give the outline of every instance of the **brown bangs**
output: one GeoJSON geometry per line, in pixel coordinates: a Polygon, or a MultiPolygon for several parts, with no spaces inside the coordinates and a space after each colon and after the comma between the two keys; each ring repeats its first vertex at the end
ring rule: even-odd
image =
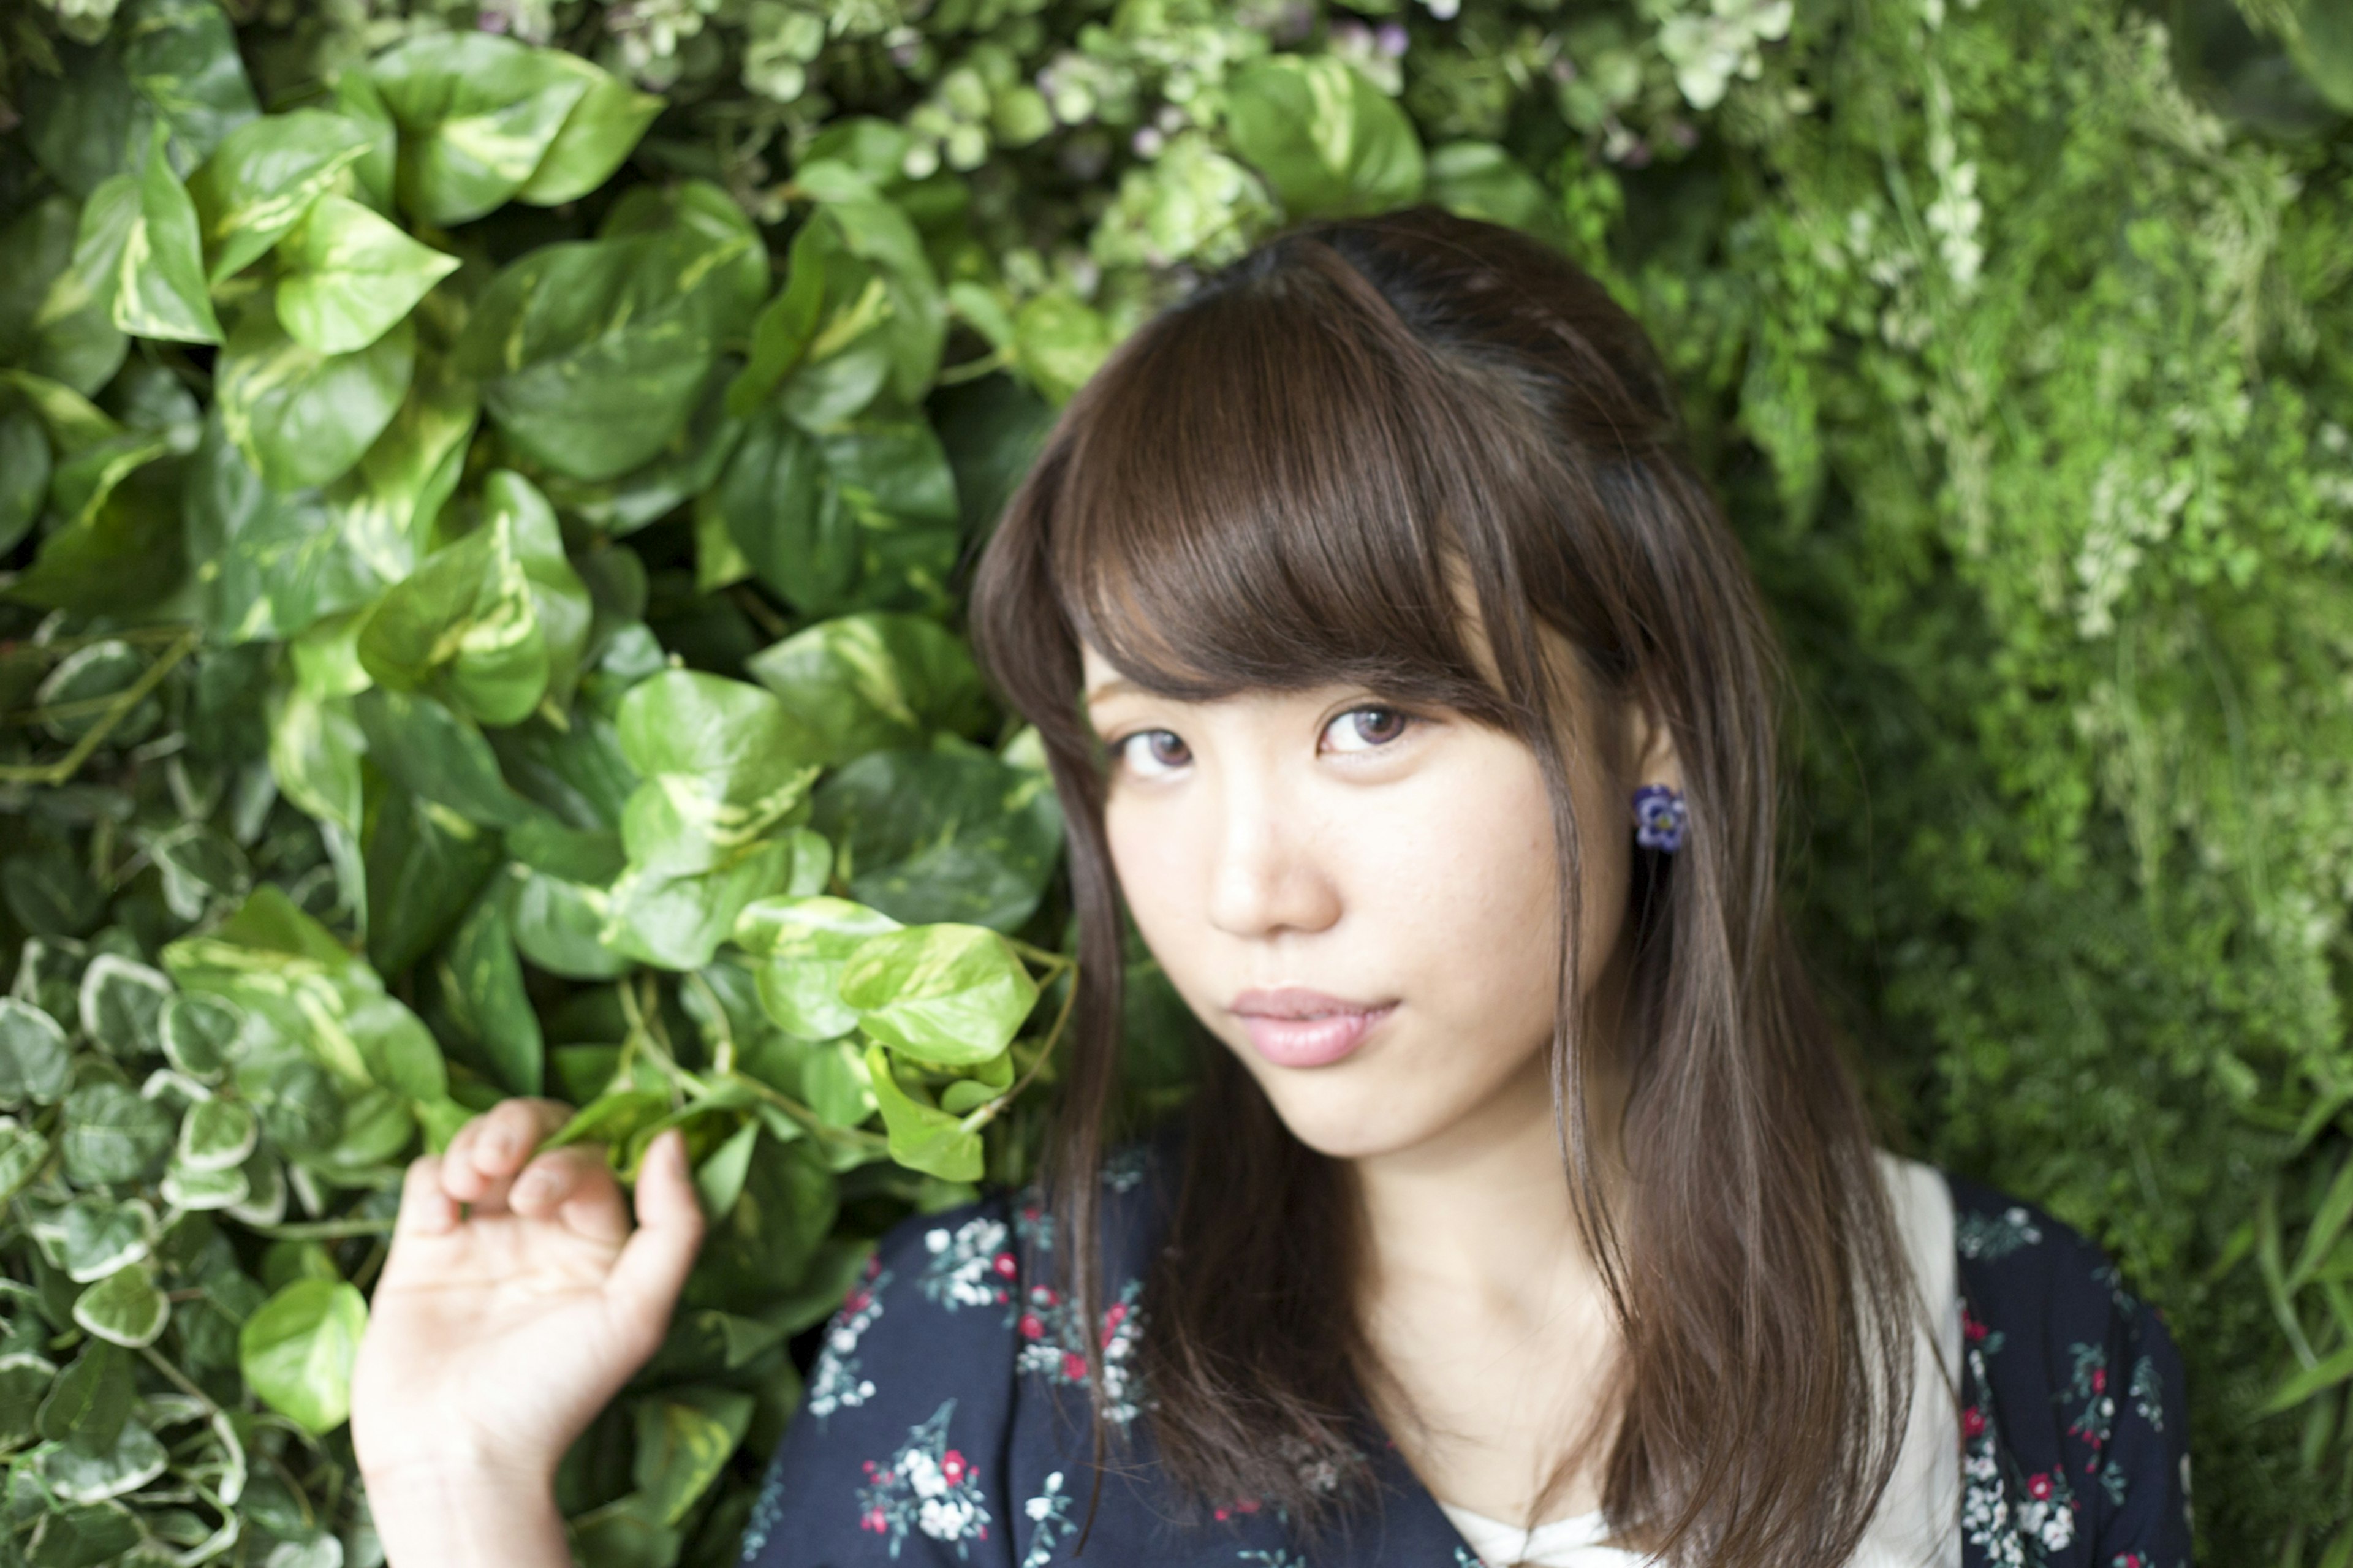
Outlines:
{"type": "Polygon", "coordinates": [[[1056,519],[1041,568],[1053,615],[1137,684],[1166,697],[1205,701],[1243,691],[1347,683],[1452,709],[1492,726],[1525,732],[1535,717],[1482,675],[1466,641],[1455,579],[1480,584],[1483,623],[1517,622],[1527,601],[1489,563],[1497,544],[1544,522],[1545,485],[1504,488],[1497,479],[1556,467],[1520,411],[1435,356],[1407,330],[1389,303],[1332,251],[1314,247],[1307,266],[1237,282],[1166,313],[1134,335],[1073,402],[1068,443],[1036,500],[1056,519]]]}

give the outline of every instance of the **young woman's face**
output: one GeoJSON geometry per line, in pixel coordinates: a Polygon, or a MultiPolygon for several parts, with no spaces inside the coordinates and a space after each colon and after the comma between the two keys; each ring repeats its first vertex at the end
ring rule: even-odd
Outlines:
{"type": "MultiPolygon", "coordinates": [[[[1187,1004],[1250,1069],[1293,1134],[1327,1156],[1354,1159],[1404,1152],[1450,1134],[1478,1137],[1532,1113],[1550,1119],[1543,1068],[1555,1015],[1556,863],[1548,802],[1535,753],[1519,741],[1447,711],[1404,710],[1356,687],[1250,693],[1205,704],[1166,700],[1129,685],[1091,645],[1083,650],[1087,712],[1111,752],[1105,828],[1119,882],[1142,936],[1187,1004]]],[[[1630,867],[1630,790],[1644,781],[1677,784],[1671,752],[1631,714],[1577,708],[1564,729],[1581,841],[1580,983],[1589,991],[1620,941],[1630,867]],[[1597,723],[1624,726],[1607,745],[1597,723]],[[1609,755],[1627,759],[1624,778],[1610,771],[1609,755]]]]}

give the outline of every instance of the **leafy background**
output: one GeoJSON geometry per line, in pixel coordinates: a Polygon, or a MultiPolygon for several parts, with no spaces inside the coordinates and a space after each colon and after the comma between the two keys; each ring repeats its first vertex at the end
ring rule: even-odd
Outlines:
{"type": "MultiPolygon", "coordinates": [[[[1896,1136],[2083,1226],[2166,1310],[2189,1363],[2200,1555],[2223,1563],[2353,1562],[2353,1067],[2345,1036],[2352,862],[2353,16],[2327,0],[676,0],[296,5],[290,0],[0,0],[0,1320],[1,1563],[378,1563],[344,1428],[349,1370],[404,1161],[506,1093],[562,1094],[626,1175],[652,1131],[685,1125],[714,1233],[665,1348],[565,1461],[560,1486],[583,1562],[726,1563],[821,1322],[883,1226],[1028,1168],[1071,973],[1057,814],[1033,741],[990,701],[956,633],[958,571],[1067,395],[1135,322],[1282,221],[1425,199],[1541,233],[1605,277],[1658,338],[1798,660],[1808,847],[1792,890],[1896,1136]]],[[[1148,983],[1133,1004],[1136,1119],[1182,1098],[1183,1009],[1148,983]]]]}

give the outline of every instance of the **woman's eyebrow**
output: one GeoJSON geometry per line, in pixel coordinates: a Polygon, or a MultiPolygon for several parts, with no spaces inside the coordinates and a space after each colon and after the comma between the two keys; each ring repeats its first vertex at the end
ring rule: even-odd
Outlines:
{"type": "Polygon", "coordinates": [[[1138,689],[1124,678],[1113,677],[1088,689],[1085,694],[1085,701],[1091,705],[1115,695],[1134,694],[1138,689]]]}

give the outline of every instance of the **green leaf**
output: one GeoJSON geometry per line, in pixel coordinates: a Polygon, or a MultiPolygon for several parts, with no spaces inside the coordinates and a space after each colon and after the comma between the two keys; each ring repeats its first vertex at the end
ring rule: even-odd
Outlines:
{"type": "Polygon", "coordinates": [[[111,300],[95,297],[90,278],[68,282],[68,268],[73,258],[81,209],[68,196],[55,193],[29,204],[0,232],[0,363],[16,364],[87,395],[104,385],[123,363],[128,340],[111,321],[111,300]],[[52,293],[62,285],[66,291],[50,310],[52,293]]]}
{"type": "Polygon", "coordinates": [[[373,758],[388,777],[422,798],[438,803],[470,821],[491,826],[510,827],[533,815],[535,808],[506,784],[494,752],[472,720],[429,696],[374,686],[353,700],[353,707],[373,758]]]}
{"type": "Polygon", "coordinates": [[[744,1189],[761,1130],[758,1121],[748,1121],[696,1166],[694,1174],[698,1194],[707,1221],[714,1224],[725,1218],[744,1189]]]}
{"type": "Polygon", "coordinates": [[[0,1353],[0,1447],[17,1448],[41,1436],[37,1423],[39,1406],[53,1394],[58,1373],[55,1365],[38,1354],[21,1351],[0,1353]]]}
{"type": "Polygon", "coordinates": [[[856,518],[829,479],[818,442],[774,409],[755,414],[726,468],[714,502],[737,549],[761,583],[799,608],[829,608],[842,604],[857,583],[862,561],[856,518]]]}
{"type": "Polygon", "coordinates": [[[574,107],[589,90],[594,78],[559,51],[537,49],[491,34],[470,30],[418,35],[375,58],[368,75],[402,132],[397,184],[402,205],[417,217],[442,227],[469,221],[501,206],[520,192],[554,146],[574,107]]]}
{"type": "Polygon", "coordinates": [[[296,635],[322,618],[365,605],[382,589],[383,578],[315,489],[283,491],[266,484],[227,437],[220,419],[211,417],[188,468],[184,491],[185,514],[206,629],[224,641],[277,640],[296,635]]]}
{"type": "Polygon", "coordinates": [[[1421,194],[1425,165],[1418,137],[1403,111],[1374,84],[1339,57],[1277,54],[1247,64],[1228,79],[1228,127],[1235,153],[1266,178],[1291,216],[1372,213],[1411,203],[1421,194]]]}
{"type": "Polygon", "coordinates": [[[481,892],[450,940],[436,970],[444,1005],[459,1035],[484,1051],[506,1090],[520,1096],[539,1096],[543,1085],[544,1039],[530,999],[502,899],[505,888],[495,882],[481,892]]]}
{"type": "Polygon", "coordinates": [[[83,1290],[72,1307],[73,1321],[94,1337],[132,1350],[154,1342],[170,1317],[170,1303],[153,1282],[144,1263],[126,1266],[83,1290]]]}
{"type": "Polygon", "coordinates": [[[998,932],[972,925],[937,924],[881,933],[863,941],[845,963],[837,985],[842,1002],[858,1010],[860,1025],[869,1036],[912,1057],[944,1067],[975,1066],[1003,1054],[1034,1004],[1038,991],[1018,955],[998,932]]]}
{"type": "Polygon", "coordinates": [[[587,587],[566,557],[562,532],[553,506],[527,479],[509,469],[490,472],[484,481],[483,502],[486,517],[511,522],[516,556],[522,568],[533,610],[547,654],[549,700],[559,707],[570,706],[596,613],[587,587]]]}
{"type": "Polygon", "coordinates": [[[667,1524],[677,1525],[722,1472],[748,1429],[756,1404],[749,1394],[715,1387],[685,1387],[640,1400],[635,1409],[637,1443],[632,1473],[633,1482],[667,1524]]]}
{"type": "Polygon", "coordinates": [[[71,1502],[92,1503],[132,1492],[161,1475],[168,1466],[168,1454],[153,1434],[137,1420],[128,1420],[121,1426],[111,1449],[94,1454],[79,1442],[43,1450],[35,1462],[41,1481],[50,1490],[71,1502]]]}
{"type": "Polygon", "coordinates": [[[58,1143],[67,1176],[79,1185],[137,1181],[157,1173],[173,1142],[175,1129],[168,1111],[124,1085],[102,1080],[76,1089],[64,1100],[58,1143]]]}
{"type": "Polygon", "coordinates": [[[252,884],[251,864],[234,840],[206,823],[188,821],[159,837],[149,845],[149,853],[162,875],[164,902],[177,918],[192,922],[202,918],[214,903],[240,901],[252,884]]]}
{"type": "Polygon", "coordinates": [[[853,897],[911,925],[955,921],[1009,931],[1018,929],[1037,906],[1060,847],[1060,816],[1050,782],[1039,773],[1014,767],[985,753],[895,751],[871,753],[845,765],[826,779],[814,795],[810,825],[837,846],[838,871],[853,897]]]}
{"type": "Polygon", "coordinates": [[[111,309],[112,324],[130,335],[171,341],[219,343],[224,336],[209,299],[195,206],[164,156],[165,128],[155,126],[146,159],[137,177],[137,211],[126,230],[111,309]]]}
{"type": "Polygon", "coordinates": [[[367,947],[370,959],[380,973],[399,975],[419,961],[447,935],[479,889],[505,859],[498,836],[442,805],[396,788],[387,790],[375,805],[366,847],[368,899],[367,947]]]}
{"type": "Polygon", "coordinates": [[[193,1171],[219,1171],[241,1165],[256,1148],[259,1134],[259,1121],[251,1108],[237,1100],[216,1099],[191,1104],[181,1123],[176,1158],[181,1165],[193,1171]]]}
{"type": "Polygon", "coordinates": [[[158,1234],[157,1217],[150,1204],[136,1198],[120,1203],[85,1193],[50,1212],[35,1208],[32,1229],[46,1256],[74,1282],[86,1284],[106,1278],[127,1265],[142,1262],[153,1255],[158,1234]]]}
{"type": "Polygon", "coordinates": [[[977,1181],[984,1169],[982,1142],[978,1132],[964,1131],[958,1118],[915,1098],[894,1078],[888,1052],[880,1044],[868,1047],[866,1059],[870,1079],[883,1116],[892,1159],[904,1166],[952,1182],[977,1181]]]}
{"type": "Polygon", "coordinates": [[[248,1384],[269,1405],[314,1435],[322,1435],[344,1422],[349,1413],[351,1373],[369,1314],[360,1290],[346,1282],[309,1278],[296,1280],[276,1293],[245,1321],[239,1334],[239,1366],[248,1384]]]}
{"type": "Polygon", "coordinates": [[[213,152],[226,136],[259,113],[227,16],[213,0],[132,0],[117,16],[115,32],[123,68],[134,88],[170,125],[181,169],[193,166],[213,152]]]}
{"type": "Polygon", "coordinates": [[[349,698],[317,698],[290,682],[277,696],[272,706],[269,751],[271,771],[279,788],[303,812],[356,839],[363,808],[361,761],[366,743],[349,698]]]}
{"type": "Polygon", "coordinates": [[[393,691],[427,691],[476,720],[500,725],[517,723],[534,710],[548,689],[550,654],[517,543],[514,516],[498,511],[458,542],[430,555],[415,574],[388,591],[369,614],[359,637],[359,659],[371,677],[393,691]]]}
{"type": "Polygon", "coordinates": [[[26,1185],[48,1160],[50,1142],[37,1130],[16,1124],[14,1119],[0,1115],[0,1202],[13,1196],[26,1185]]]}
{"type": "Polygon", "coordinates": [[[300,221],[314,201],[373,149],[375,132],[364,122],[323,110],[301,109],[256,119],[230,132],[189,179],[187,188],[197,214],[208,279],[217,283],[261,257],[300,221]]]}
{"type": "Polygon", "coordinates": [[[818,771],[822,742],[767,692],[757,687],[696,671],[666,670],[637,684],[622,700],[617,721],[621,752],[644,781],[628,799],[621,826],[632,864],[688,872],[715,869],[797,819],[818,771]]]}
{"type": "Polygon", "coordinates": [[[661,98],[638,90],[577,56],[557,53],[554,59],[586,79],[588,88],[573,104],[555,137],[528,179],[515,193],[515,199],[533,205],[551,206],[579,199],[604,184],[625,161],[664,105],[661,98]]]}
{"type": "Polygon", "coordinates": [[[44,1012],[15,998],[0,997],[0,1105],[13,1110],[27,1101],[51,1105],[64,1097],[71,1083],[71,1055],[64,1030],[44,1012]]]}
{"type": "Polygon", "coordinates": [[[988,707],[979,674],[965,644],[938,623],[921,616],[888,612],[866,612],[818,623],[774,645],[747,661],[746,669],[823,741],[823,763],[831,766],[872,751],[921,746],[930,730],[969,731],[985,721],[988,707]]]}
{"type": "Polygon", "coordinates": [[[154,968],[104,952],[94,959],[83,974],[79,995],[82,1027],[97,1046],[118,1058],[132,1058],[160,1051],[159,1013],[172,988],[168,978],[154,968]]]}
{"type": "Polygon", "coordinates": [[[731,931],[741,910],[753,900],[783,890],[789,876],[793,858],[787,845],[768,839],[728,853],[708,870],[677,871],[634,864],[614,883],[607,900],[607,921],[596,940],[617,954],[680,972],[704,967],[731,931]]]}
{"type": "Polygon", "coordinates": [[[351,353],[367,347],[410,310],[438,280],[459,267],[458,259],[416,241],[364,205],[331,193],[320,195],[301,220],[275,247],[282,271],[274,295],[280,325],[298,342],[324,355],[351,353]]]}
{"type": "Polygon", "coordinates": [[[130,1354],[120,1346],[99,1338],[90,1342],[60,1375],[39,1406],[36,1420],[38,1436],[56,1442],[74,1442],[88,1451],[102,1453],[111,1450],[138,1401],[130,1354]]]}
{"type": "Polygon", "coordinates": [[[517,951],[535,966],[565,978],[587,981],[611,979],[627,973],[631,966],[630,956],[607,946],[603,939],[609,910],[609,895],[606,889],[519,868],[512,920],[517,951]]]}
{"type": "Polygon", "coordinates": [[[410,384],[417,357],[414,324],[405,318],[363,351],[325,355],[286,336],[266,302],[246,310],[216,365],[216,391],[226,432],[255,470],[272,487],[283,490],[327,484],[349,471],[393,420],[410,384]]]}
{"type": "Polygon", "coordinates": [[[616,238],[543,245],[501,270],[473,308],[460,350],[462,368],[483,383],[484,404],[517,453],[569,479],[592,481],[613,479],[657,456],[677,437],[700,402],[718,350],[743,330],[765,289],[765,258],[756,231],[717,187],[693,184],[683,193],[670,223],[616,238]]]}
{"type": "Polygon", "coordinates": [[[158,1021],[162,1051],[174,1069],[201,1083],[215,1083],[225,1074],[233,1058],[245,1021],[241,1009],[220,998],[182,993],[166,1000],[158,1021]]]}
{"type": "Polygon", "coordinates": [[[759,999],[766,1015],[786,1032],[805,1039],[822,1040],[846,1034],[859,1024],[859,1010],[839,997],[838,985],[844,963],[869,937],[901,928],[890,916],[849,900],[828,897],[762,900],[744,909],[732,931],[735,943],[762,961],[756,973],[759,999]]]}
{"type": "Polygon", "coordinates": [[[185,565],[178,514],[178,463],[161,461],[172,450],[168,437],[133,432],[77,453],[54,470],[49,510],[62,519],[43,539],[36,563],[15,583],[11,596],[25,603],[91,614],[128,614],[148,607],[177,584],[185,565]]]}
{"type": "Polygon", "coordinates": [[[38,518],[48,489],[51,468],[48,442],[40,420],[26,411],[16,410],[0,415],[0,552],[12,551],[38,518]]]}

